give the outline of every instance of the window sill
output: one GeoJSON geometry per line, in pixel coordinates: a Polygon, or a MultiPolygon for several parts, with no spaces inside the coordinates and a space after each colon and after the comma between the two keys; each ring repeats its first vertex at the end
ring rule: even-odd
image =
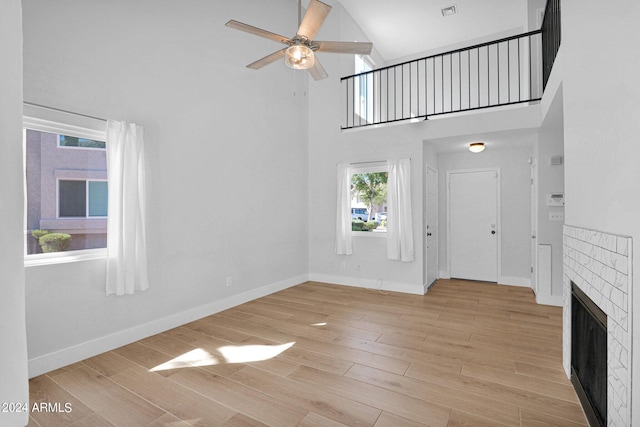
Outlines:
{"type": "Polygon", "coordinates": [[[72,251],[51,253],[28,255],[24,257],[24,267],[30,267],[75,262],[102,259],[106,259],[107,253],[106,248],[100,248],[98,249],[92,249],[72,251]]]}
{"type": "Polygon", "coordinates": [[[388,232],[384,231],[352,231],[352,237],[376,238],[386,238],[388,232]]]}

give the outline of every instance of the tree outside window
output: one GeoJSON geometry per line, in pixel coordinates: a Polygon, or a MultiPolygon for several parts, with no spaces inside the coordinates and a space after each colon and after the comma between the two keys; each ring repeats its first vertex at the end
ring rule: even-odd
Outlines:
{"type": "Polygon", "coordinates": [[[386,218],[387,184],[388,173],[385,171],[354,173],[351,179],[352,205],[352,210],[360,204],[364,204],[367,210],[367,220],[363,222],[352,218],[352,231],[386,231],[386,218]]]}

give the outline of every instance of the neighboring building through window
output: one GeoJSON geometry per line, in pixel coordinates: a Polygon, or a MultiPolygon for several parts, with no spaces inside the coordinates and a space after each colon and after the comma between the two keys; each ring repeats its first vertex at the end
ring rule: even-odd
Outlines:
{"type": "Polygon", "coordinates": [[[103,141],[97,141],[90,139],[65,135],[58,135],[58,143],[59,147],[70,147],[81,148],[106,149],[106,143],[103,141]]]}
{"type": "Polygon", "coordinates": [[[386,232],[387,214],[387,181],[388,173],[386,163],[371,163],[355,169],[351,176],[351,196],[352,200],[351,205],[352,231],[365,232],[386,232]]]}
{"type": "Polygon", "coordinates": [[[69,135],[24,128],[26,191],[26,254],[30,255],[43,252],[52,252],[101,248],[106,248],[107,225],[108,193],[106,158],[106,143],[93,136],[69,135]],[[47,233],[56,235],[44,238],[47,233]],[[54,242],[47,246],[46,241],[54,242]]]}

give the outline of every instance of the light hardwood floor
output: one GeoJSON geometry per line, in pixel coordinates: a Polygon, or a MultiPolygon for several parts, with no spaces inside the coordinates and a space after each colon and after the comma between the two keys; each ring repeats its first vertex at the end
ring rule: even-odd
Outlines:
{"type": "Polygon", "coordinates": [[[439,280],[424,297],[308,282],[32,379],[30,383],[31,406],[36,402],[70,404],[72,409],[69,413],[32,412],[29,426],[255,426],[374,426],[378,427],[443,426],[521,426],[583,426],[587,424],[574,391],[561,367],[561,308],[536,305],[530,289],[467,281],[439,280]]]}

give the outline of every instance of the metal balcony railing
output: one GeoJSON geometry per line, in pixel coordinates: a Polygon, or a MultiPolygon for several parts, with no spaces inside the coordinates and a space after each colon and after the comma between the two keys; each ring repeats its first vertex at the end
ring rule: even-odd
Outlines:
{"type": "Polygon", "coordinates": [[[542,29],[523,34],[402,63],[342,78],[346,103],[343,129],[382,124],[414,119],[425,119],[431,116],[503,106],[540,100],[543,92],[542,59],[542,29]]]}
{"type": "Polygon", "coordinates": [[[543,65],[543,87],[545,89],[556,57],[561,43],[561,39],[560,0],[547,0],[541,31],[543,43],[542,47],[543,65]]]}

